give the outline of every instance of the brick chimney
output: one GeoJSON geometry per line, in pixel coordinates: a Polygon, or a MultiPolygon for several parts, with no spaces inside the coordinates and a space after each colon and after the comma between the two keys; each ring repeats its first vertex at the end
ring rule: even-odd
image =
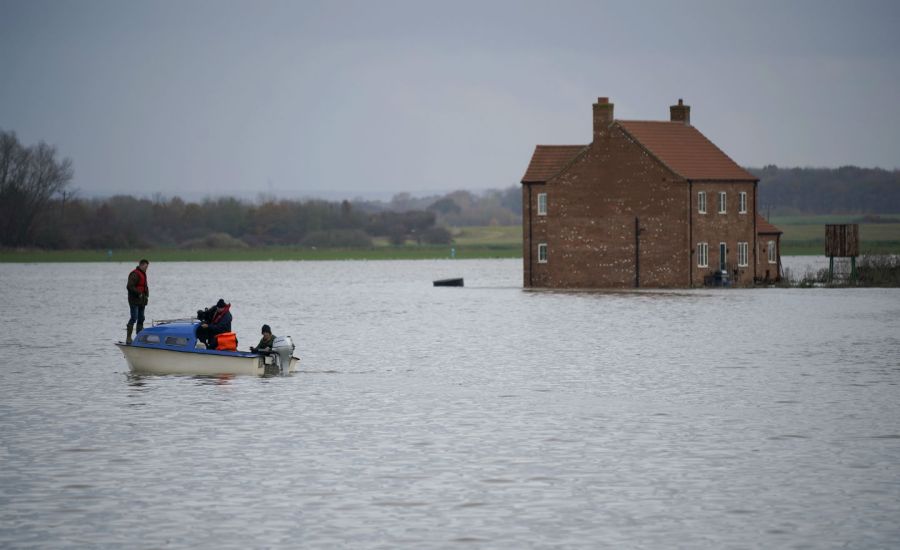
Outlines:
{"type": "Polygon", "coordinates": [[[600,137],[605,134],[609,126],[614,121],[613,114],[614,104],[610,103],[608,97],[599,97],[597,103],[593,104],[593,137],[595,141],[600,137]]]}
{"type": "Polygon", "coordinates": [[[690,105],[684,105],[682,99],[678,99],[678,104],[670,106],[670,120],[673,122],[681,122],[690,127],[690,105]]]}

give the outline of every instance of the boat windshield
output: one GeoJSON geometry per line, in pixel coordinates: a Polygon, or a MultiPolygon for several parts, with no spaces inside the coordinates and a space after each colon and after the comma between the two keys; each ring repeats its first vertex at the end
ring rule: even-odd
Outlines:
{"type": "Polygon", "coordinates": [[[158,326],[154,328],[140,333],[136,339],[137,343],[177,348],[188,348],[194,345],[195,339],[190,335],[181,330],[175,331],[161,331],[158,326]]]}
{"type": "Polygon", "coordinates": [[[188,344],[188,338],[184,337],[170,336],[166,338],[165,343],[166,345],[182,347],[186,347],[188,344]]]}

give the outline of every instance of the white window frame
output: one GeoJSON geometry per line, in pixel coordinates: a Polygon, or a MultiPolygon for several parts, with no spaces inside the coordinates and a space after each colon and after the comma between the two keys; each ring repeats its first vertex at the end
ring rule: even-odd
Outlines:
{"type": "Polygon", "coordinates": [[[767,244],[768,263],[773,264],[777,263],[776,248],[775,241],[769,240],[767,244]]]}
{"type": "Polygon", "coordinates": [[[708,267],[708,242],[697,242],[697,267],[705,268],[708,267]]]}
{"type": "Polygon", "coordinates": [[[738,267],[745,267],[749,266],[749,242],[738,242],[738,248],[737,252],[738,258],[738,267]]]}
{"type": "Polygon", "coordinates": [[[707,195],[706,191],[698,191],[698,214],[707,214],[707,195]]]}
{"type": "Polygon", "coordinates": [[[547,216],[547,193],[537,193],[537,214],[540,216],[547,216]]]}
{"type": "Polygon", "coordinates": [[[739,214],[747,214],[747,192],[739,192],[739,214]]]}
{"type": "Polygon", "coordinates": [[[548,247],[546,243],[539,243],[537,250],[538,263],[548,263],[548,247]]]}
{"type": "Polygon", "coordinates": [[[721,190],[718,194],[718,214],[727,214],[727,193],[721,190]]]}

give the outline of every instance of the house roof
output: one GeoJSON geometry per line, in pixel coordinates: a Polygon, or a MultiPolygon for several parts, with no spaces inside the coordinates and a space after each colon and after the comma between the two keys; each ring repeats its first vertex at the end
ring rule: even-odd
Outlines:
{"type": "Polygon", "coordinates": [[[617,124],[671,170],[685,179],[694,180],[730,180],[755,181],[759,179],[741,167],[693,126],[687,125],[681,122],[655,121],[638,121],[616,120],[617,124]]]}
{"type": "Polygon", "coordinates": [[[566,166],[584,149],[587,145],[537,145],[525,174],[522,179],[521,183],[543,183],[560,172],[566,166]]]}
{"type": "Polygon", "coordinates": [[[761,215],[757,214],[756,224],[757,226],[757,234],[781,234],[784,232],[763,218],[761,215]]]}

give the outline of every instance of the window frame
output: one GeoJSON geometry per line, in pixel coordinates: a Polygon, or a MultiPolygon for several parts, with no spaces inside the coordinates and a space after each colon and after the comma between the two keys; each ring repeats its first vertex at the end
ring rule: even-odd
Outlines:
{"type": "Polygon", "coordinates": [[[737,251],[737,257],[738,267],[749,267],[749,242],[738,242],[737,251]]]}
{"type": "Polygon", "coordinates": [[[747,192],[739,192],[739,214],[747,214],[747,192]]]}
{"type": "Polygon", "coordinates": [[[723,273],[728,272],[728,247],[727,242],[719,242],[719,264],[718,269],[723,273]]]}
{"type": "Polygon", "coordinates": [[[767,243],[767,248],[768,264],[777,264],[777,253],[776,255],[777,248],[774,240],[769,240],[767,243]]]}
{"type": "Polygon", "coordinates": [[[537,194],[537,216],[546,216],[548,209],[547,192],[542,192],[537,194]]]}
{"type": "Polygon", "coordinates": [[[167,336],[165,339],[165,345],[169,346],[178,347],[187,347],[189,342],[189,338],[185,337],[177,336],[167,336]]]}
{"type": "Polygon", "coordinates": [[[721,190],[718,194],[718,214],[727,214],[727,192],[721,190]]]}
{"type": "Polygon", "coordinates": [[[708,242],[697,242],[697,268],[708,268],[709,255],[708,252],[709,248],[708,246],[708,242]]]}
{"type": "Polygon", "coordinates": [[[548,263],[548,247],[547,243],[538,243],[537,253],[538,263],[544,264],[548,263]]]}
{"type": "Polygon", "coordinates": [[[707,214],[707,191],[698,191],[698,214],[707,214]]]}

